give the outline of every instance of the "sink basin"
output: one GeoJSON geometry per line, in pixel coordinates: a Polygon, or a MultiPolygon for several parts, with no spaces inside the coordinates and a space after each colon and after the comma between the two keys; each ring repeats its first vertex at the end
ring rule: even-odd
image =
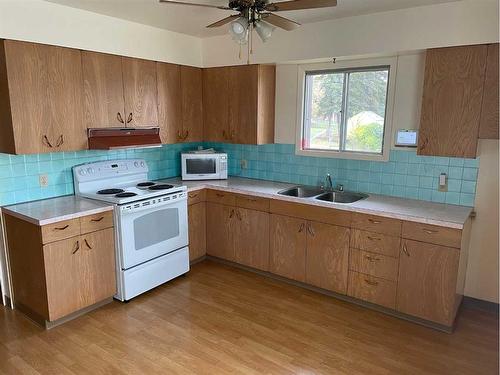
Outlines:
{"type": "Polygon", "coordinates": [[[315,198],[319,200],[338,203],[352,203],[366,198],[369,196],[366,194],[352,192],[348,192],[344,191],[345,192],[328,192],[320,195],[315,198]]]}
{"type": "Polygon", "coordinates": [[[278,194],[283,195],[294,197],[307,198],[316,196],[323,193],[325,191],[318,187],[310,186],[297,186],[295,187],[279,191],[278,194]]]}

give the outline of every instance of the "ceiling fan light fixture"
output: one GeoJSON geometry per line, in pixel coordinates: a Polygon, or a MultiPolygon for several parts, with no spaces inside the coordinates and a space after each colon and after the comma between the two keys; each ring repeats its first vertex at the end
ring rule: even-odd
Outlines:
{"type": "Polygon", "coordinates": [[[232,39],[238,43],[242,44],[246,43],[246,42],[248,38],[248,20],[243,17],[241,17],[230,23],[229,32],[232,38],[232,39]]]}
{"type": "Polygon", "coordinates": [[[261,20],[255,23],[255,29],[261,40],[265,43],[271,36],[275,28],[275,27],[268,23],[264,21],[261,20]]]}

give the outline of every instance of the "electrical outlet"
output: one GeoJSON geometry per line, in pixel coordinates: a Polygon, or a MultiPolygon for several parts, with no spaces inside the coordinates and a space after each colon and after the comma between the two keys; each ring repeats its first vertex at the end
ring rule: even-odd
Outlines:
{"type": "Polygon", "coordinates": [[[448,190],[448,178],[446,174],[447,173],[441,173],[439,177],[439,181],[438,190],[441,192],[447,192],[448,190]]]}
{"type": "Polygon", "coordinates": [[[40,187],[47,187],[49,182],[48,175],[46,174],[43,174],[39,175],[39,183],[40,187]]]}
{"type": "Polygon", "coordinates": [[[240,163],[241,169],[247,169],[248,167],[248,161],[245,159],[241,159],[240,163]]]}

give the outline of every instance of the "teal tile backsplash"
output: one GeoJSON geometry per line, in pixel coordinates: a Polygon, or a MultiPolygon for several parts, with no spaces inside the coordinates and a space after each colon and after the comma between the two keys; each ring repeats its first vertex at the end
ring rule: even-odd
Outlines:
{"type": "Polygon", "coordinates": [[[342,184],[348,190],[452,204],[474,206],[479,159],[471,159],[417,156],[415,151],[391,150],[389,162],[382,162],[310,157],[295,155],[295,148],[294,144],[250,145],[204,143],[165,145],[160,148],[111,151],[91,151],[71,152],[31,155],[14,155],[0,154],[0,205],[4,205],[64,195],[73,193],[73,187],[71,167],[86,162],[130,158],[142,158],[146,160],[150,169],[149,179],[156,179],[180,176],[180,151],[196,148],[200,145],[226,151],[229,155],[229,175],[284,182],[314,185],[323,184],[325,175],[330,172],[335,184],[342,184]],[[439,173],[448,173],[448,192],[437,191],[439,173]],[[38,181],[39,175],[44,173],[49,175],[49,186],[41,188],[38,181]],[[240,159],[246,159],[248,168],[240,169],[240,159]]]}

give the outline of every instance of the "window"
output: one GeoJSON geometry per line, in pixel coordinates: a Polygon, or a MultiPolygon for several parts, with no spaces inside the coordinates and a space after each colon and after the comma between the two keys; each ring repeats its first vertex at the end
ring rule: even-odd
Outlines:
{"type": "Polygon", "coordinates": [[[391,71],[391,64],[367,66],[355,66],[349,67],[347,63],[337,69],[321,70],[302,70],[303,92],[300,98],[302,111],[298,138],[297,153],[307,155],[382,160],[387,154],[384,145],[387,141],[390,134],[389,117],[389,93],[392,86],[390,81],[391,71]]]}

